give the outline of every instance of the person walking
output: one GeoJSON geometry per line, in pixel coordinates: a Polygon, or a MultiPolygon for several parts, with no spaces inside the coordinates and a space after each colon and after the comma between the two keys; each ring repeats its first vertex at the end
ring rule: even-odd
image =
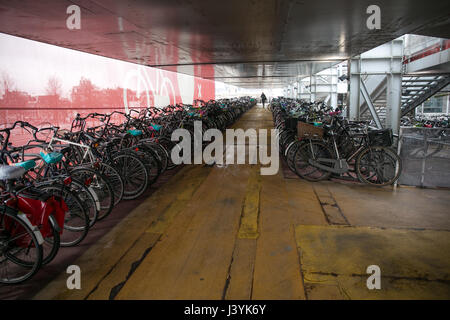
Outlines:
{"type": "Polygon", "coordinates": [[[267,98],[263,92],[261,95],[262,105],[263,103],[263,109],[265,105],[265,103],[267,100],[267,98]]]}

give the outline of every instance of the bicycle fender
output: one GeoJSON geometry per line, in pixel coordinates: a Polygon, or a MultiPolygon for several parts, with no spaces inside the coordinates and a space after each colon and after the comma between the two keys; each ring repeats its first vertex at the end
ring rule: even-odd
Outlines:
{"type": "Polygon", "coordinates": [[[61,229],[55,218],[54,219],[53,215],[49,215],[49,220],[53,228],[59,233],[61,230],[61,229]]]}
{"type": "Polygon", "coordinates": [[[97,211],[100,212],[101,208],[100,202],[98,196],[95,191],[94,191],[92,187],[88,187],[88,188],[90,192],[94,198],[96,206],[97,211]]]}
{"type": "Polygon", "coordinates": [[[38,227],[31,224],[25,213],[21,212],[19,212],[17,216],[28,225],[28,227],[32,230],[36,237],[40,246],[41,245],[45,242],[44,241],[43,237],[38,227]]]}

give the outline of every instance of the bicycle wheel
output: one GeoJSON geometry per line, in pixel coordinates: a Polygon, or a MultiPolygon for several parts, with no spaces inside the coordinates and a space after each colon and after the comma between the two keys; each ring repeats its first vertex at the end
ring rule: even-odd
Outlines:
{"type": "MultiPolygon", "coordinates": [[[[30,221],[32,225],[36,226],[39,230],[43,238],[42,249],[42,265],[49,263],[56,255],[59,250],[60,246],[60,241],[59,226],[56,220],[52,214],[47,215],[49,216],[44,216],[47,221],[42,221],[43,216],[38,218],[33,214],[29,213],[25,213],[30,221]]],[[[26,198],[31,197],[42,197],[43,200],[47,197],[46,194],[41,191],[31,188],[26,191],[24,189],[20,196],[26,198]]],[[[32,263],[23,262],[29,267],[32,267],[32,263]]]]}
{"type": "Polygon", "coordinates": [[[161,165],[157,159],[157,157],[154,152],[154,151],[144,145],[140,145],[136,148],[139,148],[139,151],[134,151],[133,153],[138,156],[139,156],[146,166],[149,180],[149,185],[153,184],[157,179],[159,177],[161,165]]]}
{"type": "Polygon", "coordinates": [[[67,147],[60,151],[63,155],[63,160],[66,165],[66,166],[71,167],[81,164],[83,161],[83,151],[80,147],[71,145],[67,147]]]}
{"type": "Polygon", "coordinates": [[[113,156],[114,167],[118,169],[124,183],[124,190],[123,199],[130,200],[135,199],[141,195],[146,189],[148,185],[148,175],[146,167],[144,163],[137,157],[131,154],[122,152],[113,156]]]}
{"type": "MultiPolygon", "coordinates": [[[[296,174],[305,179],[309,181],[319,181],[323,180],[328,179],[331,174],[331,172],[319,168],[309,163],[310,158],[311,159],[316,161],[320,158],[333,159],[334,157],[332,152],[330,148],[325,144],[321,142],[309,140],[309,141],[300,145],[297,150],[294,157],[294,167],[296,174]]],[[[328,165],[328,164],[318,162],[323,165],[328,165]]]]}
{"type": "Polygon", "coordinates": [[[100,173],[104,175],[107,179],[113,190],[114,196],[114,206],[116,205],[122,200],[124,192],[124,183],[122,178],[118,170],[112,165],[105,163],[100,163],[99,165],[99,169],[100,173]]]}
{"type": "Polygon", "coordinates": [[[112,188],[106,177],[98,171],[90,168],[82,167],[78,167],[70,170],[70,175],[74,178],[84,183],[89,189],[95,193],[98,199],[99,205],[98,209],[99,209],[97,220],[103,219],[110,214],[114,206],[114,193],[112,188]]]}
{"type": "Polygon", "coordinates": [[[402,161],[395,151],[387,147],[369,147],[361,151],[356,160],[356,170],[359,180],[364,183],[377,186],[384,186],[393,184],[400,176],[402,168],[402,161]]]}
{"type": "Polygon", "coordinates": [[[301,143],[299,141],[295,141],[297,142],[294,142],[286,148],[285,156],[287,164],[291,171],[295,172],[295,164],[294,166],[295,160],[295,155],[301,143]]]}
{"type": "Polygon", "coordinates": [[[149,141],[141,141],[141,143],[146,144],[144,145],[151,149],[156,156],[160,164],[160,173],[165,171],[167,169],[168,161],[168,154],[164,147],[163,147],[159,144],[155,142],[149,141]]]}
{"type": "Polygon", "coordinates": [[[50,223],[51,232],[51,236],[47,237],[44,237],[44,242],[42,246],[43,250],[43,254],[42,265],[48,264],[50,262],[55,258],[59,250],[60,246],[60,235],[58,230],[50,223]]]}
{"type": "Polygon", "coordinates": [[[23,282],[31,278],[40,268],[42,264],[42,245],[43,239],[38,239],[37,234],[33,231],[30,223],[25,220],[23,213],[21,218],[17,211],[2,205],[0,208],[0,283],[5,284],[15,284],[23,282]]]}
{"type": "Polygon", "coordinates": [[[159,140],[160,144],[166,151],[168,155],[168,159],[167,170],[170,170],[176,167],[177,165],[172,162],[171,152],[173,148],[176,144],[172,141],[170,139],[164,138],[160,138],[159,140]]]}
{"type": "Polygon", "coordinates": [[[95,223],[98,219],[98,216],[100,212],[100,202],[94,190],[90,187],[88,187],[75,178],[72,178],[72,182],[70,185],[70,189],[75,192],[81,201],[84,207],[86,213],[89,217],[90,221],[89,225],[90,229],[95,223]]]}
{"type": "Polygon", "coordinates": [[[85,238],[89,230],[90,219],[86,212],[83,204],[75,192],[64,186],[56,184],[44,185],[38,187],[53,195],[61,197],[64,201],[69,209],[65,216],[63,231],[60,237],[60,245],[63,247],[68,247],[77,245],[85,238]]]}

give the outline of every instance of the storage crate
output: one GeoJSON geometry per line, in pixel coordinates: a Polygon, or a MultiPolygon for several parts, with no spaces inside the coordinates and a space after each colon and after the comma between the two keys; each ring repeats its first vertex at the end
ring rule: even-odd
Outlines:
{"type": "Polygon", "coordinates": [[[324,134],[324,130],[322,127],[318,127],[308,123],[299,121],[297,125],[297,132],[298,138],[318,139],[322,139],[324,134]]]}
{"type": "Polygon", "coordinates": [[[393,136],[392,129],[381,129],[379,130],[374,130],[368,131],[368,136],[369,144],[372,146],[381,146],[390,147],[393,143],[393,136]]]}

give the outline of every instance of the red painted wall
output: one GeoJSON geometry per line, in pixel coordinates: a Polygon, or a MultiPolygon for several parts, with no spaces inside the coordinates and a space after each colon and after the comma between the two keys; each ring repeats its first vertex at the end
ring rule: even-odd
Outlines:
{"type": "MultiPolygon", "coordinates": [[[[7,35],[0,34],[0,125],[11,124],[17,120],[27,121],[36,126],[44,126],[49,123],[65,128],[70,128],[71,121],[77,113],[84,114],[92,112],[110,112],[114,110],[126,111],[127,110],[181,103],[192,104],[194,99],[210,100],[215,98],[215,85],[213,81],[174,72],[148,67],[63,48],[7,35]]],[[[209,66],[197,66],[193,69],[196,75],[210,75],[215,71],[209,66]]],[[[27,139],[18,133],[12,140],[17,143],[27,139]]],[[[177,52],[169,52],[173,55],[177,52]]]]}

